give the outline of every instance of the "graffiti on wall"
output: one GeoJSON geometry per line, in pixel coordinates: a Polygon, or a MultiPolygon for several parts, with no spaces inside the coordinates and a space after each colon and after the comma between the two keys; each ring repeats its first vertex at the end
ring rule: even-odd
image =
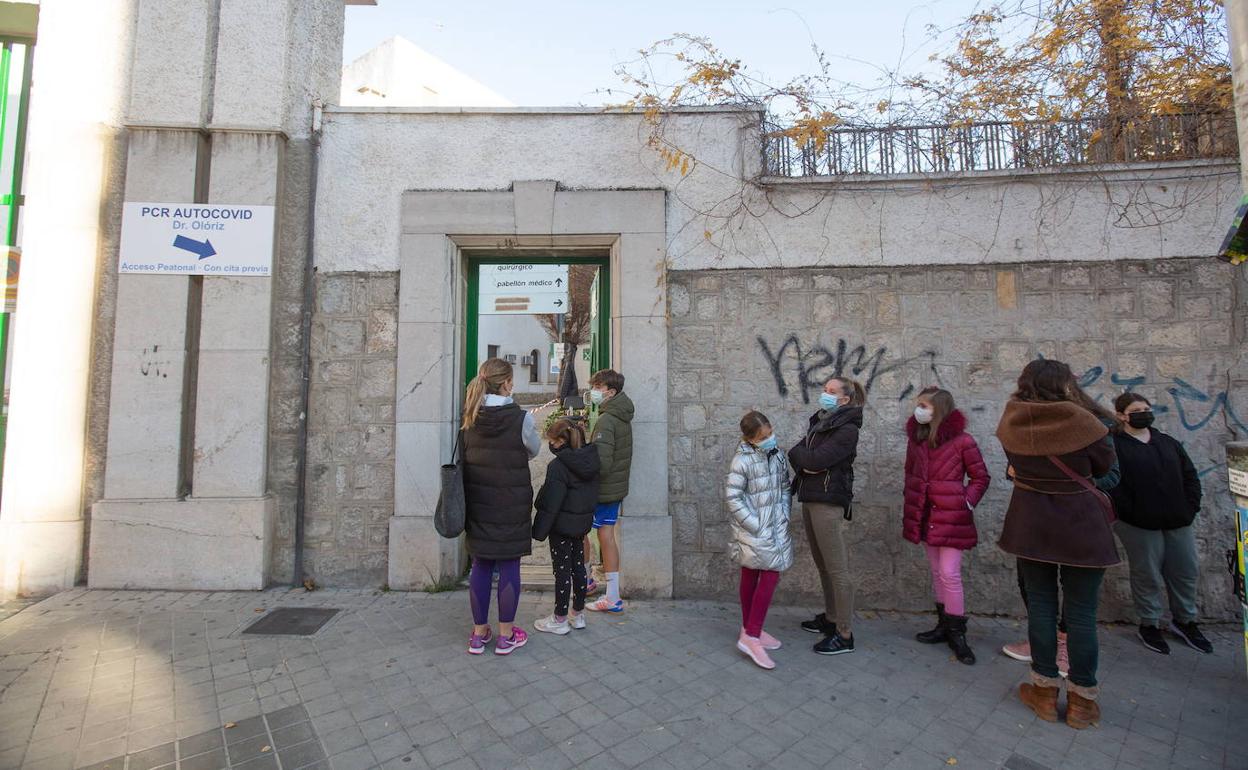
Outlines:
{"type": "MultiPolygon", "coordinates": [[[[929,350],[912,357],[889,359],[889,349],[884,346],[871,347],[865,343],[853,345],[843,337],[830,346],[817,343],[804,345],[797,334],[791,334],[775,348],[762,336],[757,337],[757,343],[773,377],[777,394],[786,399],[795,389],[804,404],[809,404],[829,378],[847,376],[860,380],[869,393],[881,377],[915,363],[921,363],[932,376],[931,383],[942,385],[935,352],[929,350]]],[[[1186,433],[1194,433],[1210,427],[1221,428],[1240,436],[1248,434],[1248,423],[1236,410],[1227,390],[1206,391],[1178,377],[1161,382],[1150,382],[1143,376],[1126,376],[1099,365],[1087,369],[1079,378],[1080,386],[1092,392],[1098,401],[1106,401],[1106,395],[1095,391],[1106,386],[1113,394],[1148,387],[1158,389],[1165,394],[1165,402],[1154,403],[1153,409],[1159,414],[1174,414],[1179,428],[1186,433]]],[[[902,402],[918,389],[912,381],[899,388],[897,400],[902,402]]],[[[1201,469],[1202,476],[1216,470],[1221,464],[1201,469]]]]}
{"type": "MultiPolygon", "coordinates": [[[[806,404],[811,403],[811,392],[819,393],[828,379],[845,376],[860,380],[868,393],[880,377],[916,362],[924,362],[932,374],[934,383],[942,384],[936,366],[936,352],[929,350],[908,358],[900,358],[888,361],[888,347],[880,346],[869,352],[865,343],[851,347],[847,339],[841,338],[830,348],[819,343],[805,348],[796,334],[791,334],[774,350],[763,337],[759,336],[757,342],[774,379],[778,395],[786,399],[790,392],[786,371],[786,362],[791,362],[792,370],[802,402],[806,404]]],[[[916,390],[914,383],[908,383],[902,390],[897,400],[904,400],[916,390]]]]}

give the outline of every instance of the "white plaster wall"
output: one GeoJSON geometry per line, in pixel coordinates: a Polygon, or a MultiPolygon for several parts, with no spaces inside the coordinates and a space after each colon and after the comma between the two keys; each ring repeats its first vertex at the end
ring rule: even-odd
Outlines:
{"type": "Polygon", "coordinates": [[[531,315],[480,315],[478,325],[478,361],[484,361],[488,355],[489,345],[499,345],[500,355],[515,354],[519,359],[530,354],[534,348],[540,352],[538,384],[530,383],[530,367],[515,364],[515,393],[551,392],[558,379],[557,375],[549,375],[550,338],[536,317],[531,315]]]}
{"type": "Polygon", "coordinates": [[[321,271],[397,270],[399,242],[399,195],[406,190],[505,190],[514,179],[557,179],[563,189],[658,188],[668,190],[667,255],[671,269],[986,263],[1193,256],[1215,253],[1239,195],[1238,164],[1220,163],[1110,171],[1002,176],[975,175],[962,179],[904,178],[841,179],[831,185],[787,180],[758,188],[740,181],[760,173],[761,151],[752,113],[715,110],[669,116],[664,136],[698,160],[687,177],[664,169],[665,162],[644,144],[649,131],[641,116],[581,110],[481,110],[457,112],[358,108],[327,113],[320,171],[316,251],[321,271]]]}
{"type": "Polygon", "coordinates": [[[511,101],[400,36],[394,35],[343,68],[340,104],[358,106],[484,106],[505,107],[514,105],[511,101]]]}

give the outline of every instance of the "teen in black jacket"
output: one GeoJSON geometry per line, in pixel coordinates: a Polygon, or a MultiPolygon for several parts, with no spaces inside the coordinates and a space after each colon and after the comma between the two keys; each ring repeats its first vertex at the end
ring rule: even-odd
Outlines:
{"type": "Polygon", "coordinates": [[[802,503],[803,521],[824,594],[824,611],[811,620],[802,623],[802,629],[825,636],[814,648],[818,654],[833,655],[853,652],[853,585],[849,570],[845,528],[852,512],[853,470],[865,401],[865,390],[860,384],[850,379],[838,377],[828,380],[820,397],[820,410],[812,416],[806,437],[789,451],[790,463],[795,473],[792,492],[802,503]]]}
{"type": "Polygon", "coordinates": [[[1181,444],[1174,438],[1151,427],[1154,417],[1150,401],[1137,393],[1124,393],[1115,400],[1116,415],[1122,424],[1114,438],[1121,474],[1120,483],[1110,491],[1119,520],[1114,528],[1127,553],[1132,594],[1140,625],[1138,635],[1148,649],[1167,655],[1170,648],[1162,633],[1163,591],[1168,594],[1172,631],[1186,644],[1205,653],[1212,652],[1212,645],[1196,626],[1199,565],[1193,521],[1201,506],[1202,491],[1198,473],[1181,444]]]}
{"type": "Polygon", "coordinates": [[[572,628],[585,629],[584,611],[586,592],[586,575],[584,562],[583,539],[590,530],[598,502],[600,482],[600,462],[598,448],[587,444],[584,432],[580,425],[568,419],[559,419],[552,424],[546,433],[554,458],[548,466],[546,478],[535,502],[537,512],[532,529],[532,538],[540,541],[549,538],[553,572],[555,576],[555,613],[534,622],[536,630],[562,635],[572,628]],[[573,616],[569,619],[567,610],[571,593],[573,616]]]}

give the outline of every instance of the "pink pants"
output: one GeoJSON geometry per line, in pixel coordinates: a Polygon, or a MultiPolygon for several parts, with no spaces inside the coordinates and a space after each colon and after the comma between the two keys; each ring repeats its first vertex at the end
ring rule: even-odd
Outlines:
{"type": "Polygon", "coordinates": [[[935,602],[944,604],[947,614],[961,616],[965,614],[964,596],[960,571],[963,551],[949,547],[936,547],[924,544],[932,575],[932,583],[935,602]]]}
{"type": "Polygon", "coordinates": [[[756,638],[760,636],[768,609],[780,576],[780,572],[767,570],[758,570],[742,567],[740,587],[739,591],[742,610],[743,628],[748,636],[756,638]]]}

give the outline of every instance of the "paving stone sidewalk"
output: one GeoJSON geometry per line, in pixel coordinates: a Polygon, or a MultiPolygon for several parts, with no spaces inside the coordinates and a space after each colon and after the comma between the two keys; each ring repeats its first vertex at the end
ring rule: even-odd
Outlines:
{"type": "MultiPolygon", "coordinates": [[[[508,657],[465,655],[469,603],[465,593],[409,594],[351,591],[232,593],[124,592],[73,590],[35,604],[0,622],[0,768],[113,768],[117,770],[271,768],[584,768],[1007,768],[1011,770],[1248,767],[1243,738],[1248,702],[1242,643],[1235,628],[1210,629],[1217,653],[1208,657],[1177,645],[1169,658],[1146,652],[1126,627],[1104,627],[1102,635],[1103,723],[1082,733],[1035,719],[1013,695],[1027,669],[996,652],[1000,645],[1021,635],[1018,622],[973,618],[970,638],[981,659],[973,668],[956,663],[946,649],[918,645],[910,636],[930,621],[922,616],[865,613],[856,628],[858,652],[831,659],[812,654],[798,609],[774,608],[767,627],[785,643],[772,673],[757,669],[734,650],[739,614],[734,606],[699,602],[632,602],[621,616],[591,616],[589,629],[562,638],[533,633],[527,646],[508,657]],[[243,637],[241,630],[273,608],[314,606],[343,609],[314,637],[243,637]]],[[[547,597],[531,593],[522,602],[520,619],[525,627],[549,606],[547,597]]]]}

